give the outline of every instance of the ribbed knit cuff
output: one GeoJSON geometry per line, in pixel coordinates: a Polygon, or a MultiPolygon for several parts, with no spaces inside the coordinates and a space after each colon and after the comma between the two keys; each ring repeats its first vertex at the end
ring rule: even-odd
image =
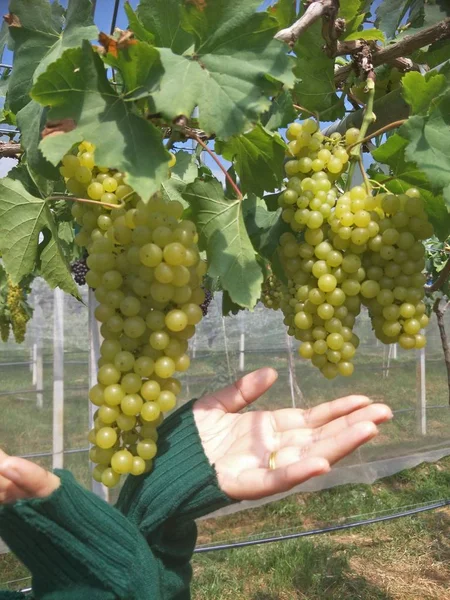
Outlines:
{"type": "Polygon", "coordinates": [[[181,522],[207,514],[233,502],[219,487],[215,470],[206,457],[192,411],[193,400],[180,408],[162,423],[159,429],[158,451],[153,470],[149,473],[139,477],[129,477],[122,490],[116,506],[147,536],[165,521],[170,519],[181,522]]]}
{"type": "Polygon", "coordinates": [[[20,500],[14,504],[0,507],[0,534],[10,548],[29,569],[33,576],[33,589],[37,598],[53,589],[66,589],[80,584],[114,592],[123,598],[127,597],[130,585],[130,574],[133,570],[139,538],[143,539],[127,519],[118,511],[79,485],[68,471],[61,470],[54,471],[61,479],[61,486],[48,497],[41,499],[20,500]]]}

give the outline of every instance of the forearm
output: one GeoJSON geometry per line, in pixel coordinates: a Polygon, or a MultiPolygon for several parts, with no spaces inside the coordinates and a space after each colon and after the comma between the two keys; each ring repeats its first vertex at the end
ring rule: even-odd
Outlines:
{"type": "Polygon", "coordinates": [[[69,592],[79,594],[81,589],[90,589],[91,593],[85,597],[101,600],[111,600],[116,597],[125,598],[160,598],[159,570],[157,562],[145,540],[138,530],[118,511],[77,484],[69,472],[57,472],[61,479],[61,486],[50,496],[44,499],[23,500],[0,508],[0,534],[11,549],[30,570],[33,577],[33,590],[36,598],[70,598],[69,592]],[[134,594],[141,589],[143,584],[147,584],[155,592],[153,596],[134,594]]]}

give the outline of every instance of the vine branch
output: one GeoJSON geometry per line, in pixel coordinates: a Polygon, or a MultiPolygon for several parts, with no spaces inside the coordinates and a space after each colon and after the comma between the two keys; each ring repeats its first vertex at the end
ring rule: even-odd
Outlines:
{"type": "Polygon", "coordinates": [[[233,180],[214,152],[206,145],[196,133],[187,129],[186,131],[186,135],[191,138],[195,140],[211,157],[216,163],[220,169],[235,192],[237,197],[240,201],[244,200],[242,194],[239,188],[233,180]]]}
{"type": "Polygon", "coordinates": [[[20,143],[6,142],[2,142],[0,145],[0,158],[16,158],[22,153],[22,149],[20,143]]]}
{"type": "MultiPolygon", "coordinates": [[[[444,360],[446,365],[448,385],[449,389],[449,397],[450,395],[450,349],[447,335],[445,327],[444,315],[450,304],[450,302],[446,302],[445,306],[442,308],[440,307],[442,298],[438,298],[434,303],[433,308],[433,312],[436,314],[439,331],[441,339],[441,342],[444,354],[444,360]]],[[[449,405],[450,403],[450,396],[449,398],[449,405]]]]}
{"type": "Polygon", "coordinates": [[[333,25],[339,8],[339,4],[338,0],[311,0],[304,14],[294,24],[287,28],[281,30],[275,35],[275,39],[285,42],[292,46],[311,25],[323,17],[333,25]]]}
{"type": "Polygon", "coordinates": [[[435,282],[429,285],[424,286],[424,288],[427,293],[432,293],[440,290],[450,275],[450,258],[446,263],[435,282]]]}
{"type": "MultiPolygon", "coordinates": [[[[372,49],[373,55],[373,63],[374,67],[389,63],[393,64],[398,67],[402,67],[403,69],[414,68],[414,64],[409,59],[402,58],[425,46],[441,40],[450,38],[450,18],[447,18],[435,24],[414,34],[406,36],[398,42],[381,49],[374,44],[372,49]]],[[[348,54],[359,50],[367,42],[362,39],[351,42],[352,46],[351,50],[345,42],[338,45],[338,54],[348,54]]],[[[338,86],[342,84],[351,72],[353,68],[352,63],[338,69],[335,73],[335,82],[338,86]]]]}

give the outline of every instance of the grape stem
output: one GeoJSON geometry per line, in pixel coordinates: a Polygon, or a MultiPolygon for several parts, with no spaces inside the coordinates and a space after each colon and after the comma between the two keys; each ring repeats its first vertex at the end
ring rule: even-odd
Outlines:
{"type": "Polygon", "coordinates": [[[211,157],[216,163],[225,176],[230,185],[234,190],[239,201],[243,201],[243,196],[239,188],[233,180],[214,152],[203,142],[197,134],[192,131],[187,131],[186,134],[197,142],[211,157]]]}
{"type": "Polygon", "coordinates": [[[81,198],[65,195],[53,195],[49,197],[48,196],[47,200],[62,200],[81,203],[92,204],[97,206],[101,206],[102,208],[119,209],[123,208],[125,205],[125,200],[126,196],[119,204],[113,204],[101,202],[94,200],[81,198]]]}
{"type": "Polygon", "coordinates": [[[355,145],[359,144],[363,144],[378,136],[391,130],[399,127],[405,123],[408,119],[401,119],[390,123],[381,128],[362,139],[350,145],[345,149],[349,152],[355,145]]]}
{"type": "Polygon", "coordinates": [[[320,122],[319,114],[316,112],[311,111],[302,106],[297,104],[293,104],[293,108],[299,111],[304,112],[311,115],[312,116],[318,121],[316,122],[320,122]]]}
{"type": "MultiPolygon", "coordinates": [[[[375,75],[373,71],[369,72],[366,84],[366,90],[368,94],[367,102],[364,110],[364,114],[357,142],[353,146],[349,154],[351,163],[349,169],[346,190],[350,189],[356,165],[361,159],[361,146],[366,135],[369,127],[376,119],[373,109],[375,92],[375,75]]],[[[363,177],[366,185],[367,193],[370,193],[371,188],[366,175],[361,161],[362,169],[364,173],[363,177]]]]}

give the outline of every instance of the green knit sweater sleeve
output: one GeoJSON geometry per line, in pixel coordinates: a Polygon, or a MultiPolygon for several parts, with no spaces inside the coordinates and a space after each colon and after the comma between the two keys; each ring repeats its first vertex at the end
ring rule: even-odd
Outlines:
{"type": "Polygon", "coordinates": [[[62,484],[49,498],[28,500],[0,507],[0,536],[32,572],[34,597],[38,600],[77,600],[84,597],[93,600],[188,600],[191,575],[190,559],[197,539],[194,518],[231,502],[218,486],[215,471],[204,453],[192,413],[192,403],[188,403],[166,420],[160,428],[159,451],[152,472],[144,476],[127,479],[115,509],[77,484],[68,471],[57,471],[62,484]]]}

